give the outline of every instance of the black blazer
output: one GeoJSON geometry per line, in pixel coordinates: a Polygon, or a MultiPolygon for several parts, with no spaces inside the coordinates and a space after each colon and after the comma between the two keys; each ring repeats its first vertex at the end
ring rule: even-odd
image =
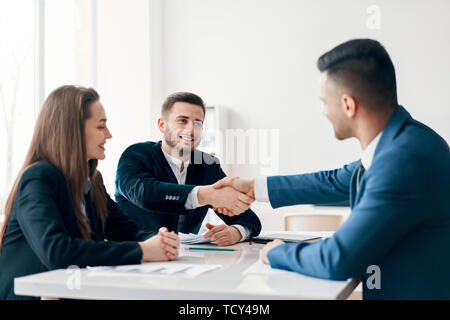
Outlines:
{"type": "Polygon", "coordinates": [[[108,214],[103,233],[100,220],[89,195],[85,196],[85,209],[91,228],[92,240],[88,241],[81,239],[74,212],[64,177],[61,172],[49,163],[43,162],[31,166],[22,175],[14,203],[3,240],[2,249],[0,255],[0,299],[34,299],[30,297],[18,296],[13,293],[14,278],[32,274],[76,265],[82,268],[87,266],[106,265],[135,264],[140,263],[142,256],[142,250],[136,241],[142,241],[150,237],[152,233],[132,222],[121,211],[115,202],[106,193],[108,214]]]}
{"type": "MultiPolygon", "coordinates": [[[[141,225],[150,227],[155,233],[162,226],[166,226],[171,230],[180,231],[184,233],[198,233],[209,206],[204,206],[191,210],[186,210],[184,206],[188,195],[195,186],[212,184],[226,176],[220,166],[218,159],[206,153],[195,149],[191,156],[191,162],[187,168],[186,185],[178,184],[177,180],[161,149],[161,141],[157,142],[145,142],[132,145],[125,150],[119,160],[116,177],[116,189],[115,198],[121,209],[133,220],[141,225]]],[[[240,215],[231,217],[215,212],[228,225],[237,224],[247,227],[250,231],[252,236],[258,235],[261,229],[261,223],[255,213],[250,209],[240,215]]]]}

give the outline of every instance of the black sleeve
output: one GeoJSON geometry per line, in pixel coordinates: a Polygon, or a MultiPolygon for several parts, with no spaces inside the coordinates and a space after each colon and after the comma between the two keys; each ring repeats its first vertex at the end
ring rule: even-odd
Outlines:
{"type": "MultiPolygon", "coordinates": [[[[119,160],[116,177],[116,190],[131,203],[140,208],[160,212],[166,212],[173,213],[186,211],[184,206],[189,194],[195,186],[193,185],[181,184],[159,181],[155,172],[158,168],[153,167],[149,162],[152,159],[147,159],[143,150],[139,149],[139,145],[133,145],[126,149],[119,160]]],[[[160,167],[160,163],[154,165],[160,167]]]]}
{"type": "Polygon", "coordinates": [[[149,238],[155,234],[152,230],[148,229],[137,224],[130,220],[128,216],[122,212],[118,205],[112,200],[107,193],[107,204],[108,216],[105,225],[105,235],[108,240],[119,241],[143,241],[149,238]]]}
{"type": "MultiPolygon", "coordinates": [[[[17,219],[27,241],[33,251],[44,265],[50,269],[66,268],[71,265],[76,265],[80,267],[103,265],[135,264],[140,262],[142,258],[142,251],[137,242],[126,241],[122,242],[108,241],[87,241],[70,235],[69,231],[63,223],[63,215],[73,214],[73,210],[60,210],[61,206],[58,197],[58,190],[65,188],[65,180],[52,172],[42,171],[35,173],[23,173],[14,204],[17,219]]],[[[68,208],[72,204],[66,204],[68,208]]]]}
{"type": "MultiPolygon", "coordinates": [[[[232,217],[221,214],[216,211],[215,212],[227,225],[231,225],[236,224],[241,225],[246,227],[250,230],[251,234],[250,236],[253,237],[259,235],[262,227],[259,219],[255,213],[250,209],[248,209],[243,213],[237,216],[232,216],[232,217]]],[[[227,176],[223,171],[219,164],[218,166],[216,180],[217,181],[227,176]]]]}

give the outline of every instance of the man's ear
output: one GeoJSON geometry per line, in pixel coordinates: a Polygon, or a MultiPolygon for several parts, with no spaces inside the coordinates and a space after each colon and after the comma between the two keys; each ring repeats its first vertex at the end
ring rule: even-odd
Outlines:
{"type": "Polygon", "coordinates": [[[164,133],[165,129],[165,120],[161,117],[162,118],[158,118],[158,127],[161,133],[164,133]]]}
{"type": "Polygon", "coordinates": [[[348,94],[343,94],[341,97],[341,105],[343,109],[344,112],[348,118],[354,118],[357,112],[358,105],[356,99],[352,96],[348,94]]]}

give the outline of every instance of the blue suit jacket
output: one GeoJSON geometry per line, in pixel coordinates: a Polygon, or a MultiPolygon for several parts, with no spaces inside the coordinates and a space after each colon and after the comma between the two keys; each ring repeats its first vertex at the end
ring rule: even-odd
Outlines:
{"type": "Polygon", "coordinates": [[[269,251],[268,258],[272,267],[294,271],[311,276],[328,279],[341,280],[362,276],[364,299],[450,299],[450,293],[450,192],[450,150],[448,144],[437,134],[428,127],[413,119],[403,107],[398,106],[388,122],[377,146],[371,168],[362,175],[359,192],[356,193],[356,170],[360,163],[358,160],[339,169],[299,175],[269,177],[267,181],[270,201],[274,208],[297,204],[319,204],[349,200],[352,211],[348,218],[332,237],[314,243],[284,244],[269,251]],[[380,268],[381,289],[369,289],[366,282],[373,283],[373,272],[366,269],[373,264],[380,268]]]}

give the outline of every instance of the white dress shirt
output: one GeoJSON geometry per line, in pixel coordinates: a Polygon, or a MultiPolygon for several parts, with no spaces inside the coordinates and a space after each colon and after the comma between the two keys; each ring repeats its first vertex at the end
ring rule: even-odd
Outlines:
{"type": "Polygon", "coordinates": [[[364,150],[362,155],[361,158],[361,162],[366,172],[367,171],[368,171],[371,167],[375,152],[383,131],[381,131],[369,144],[364,150]]]}
{"type": "MultiPolygon", "coordinates": [[[[190,160],[183,162],[183,169],[181,172],[182,160],[173,157],[162,149],[163,153],[169,164],[177,180],[178,184],[185,184],[186,180],[187,170],[188,165],[190,164],[190,160]]],[[[198,208],[200,205],[198,202],[198,192],[199,186],[195,186],[192,190],[188,195],[187,199],[185,203],[185,209],[190,210],[198,208]]],[[[247,240],[249,238],[250,232],[248,228],[244,226],[240,225],[234,225],[232,226],[238,229],[242,236],[241,241],[247,240]]]]}
{"type": "MultiPolygon", "coordinates": [[[[375,152],[383,131],[381,131],[369,144],[363,151],[361,158],[361,162],[365,170],[366,171],[370,169],[374,156],[375,152]]],[[[269,202],[268,188],[267,183],[267,176],[262,176],[255,179],[254,186],[254,193],[256,201],[265,202],[269,202]]]]}

